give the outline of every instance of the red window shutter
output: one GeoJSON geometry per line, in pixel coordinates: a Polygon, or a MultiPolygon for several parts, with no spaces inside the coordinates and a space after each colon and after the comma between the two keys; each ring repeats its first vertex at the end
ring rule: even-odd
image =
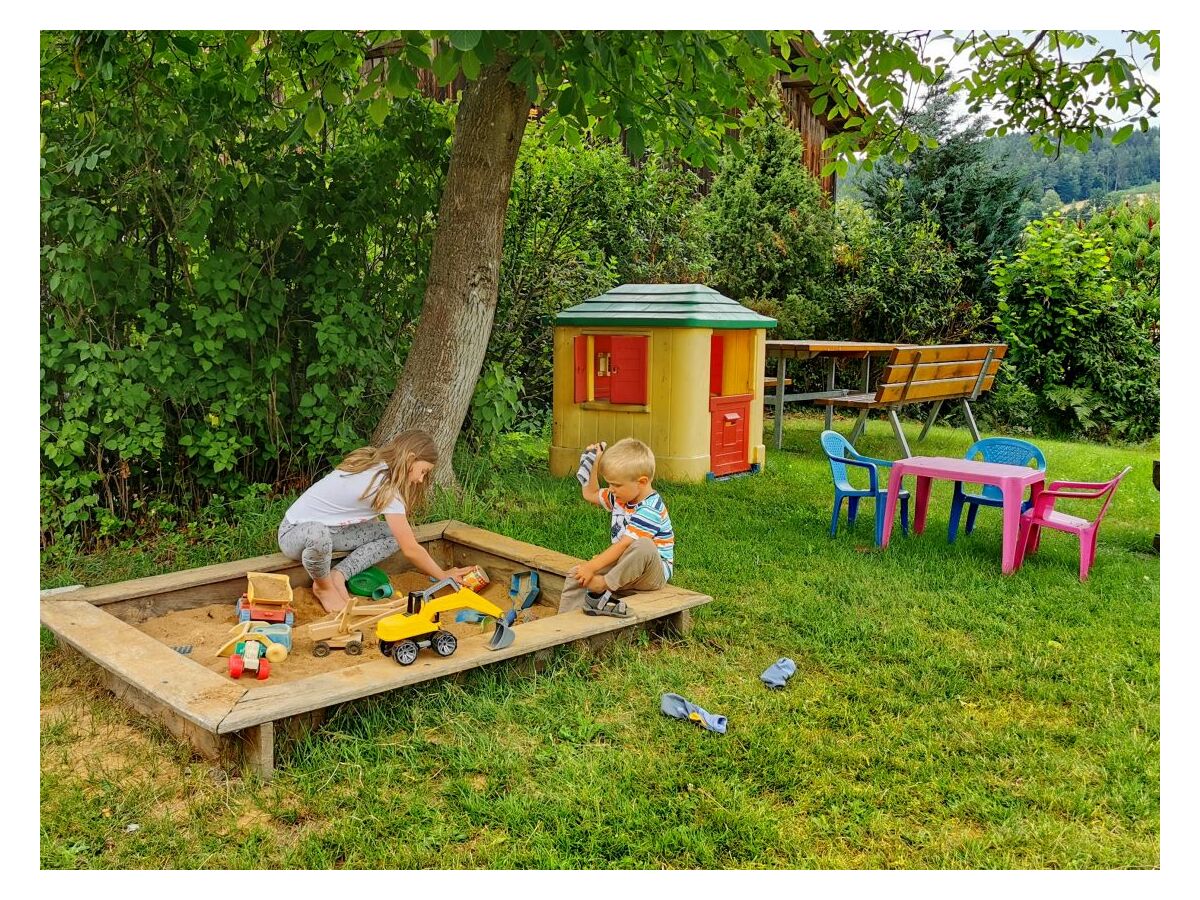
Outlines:
{"type": "Polygon", "coordinates": [[[588,340],[586,336],[575,336],[574,341],[574,402],[579,403],[588,401],[588,373],[589,367],[588,352],[588,340]]]}
{"type": "Polygon", "coordinates": [[[643,336],[621,336],[613,335],[612,340],[612,351],[613,369],[611,389],[611,402],[615,404],[628,404],[645,405],[647,401],[647,349],[648,339],[643,336]]]}
{"type": "Polygon", "coordinates": [[[724,336],[714,334],[711,339],[710,368],[710,394],[719,396],[723,394],[723,378],[724,366],[723,362],[724,336]]]}

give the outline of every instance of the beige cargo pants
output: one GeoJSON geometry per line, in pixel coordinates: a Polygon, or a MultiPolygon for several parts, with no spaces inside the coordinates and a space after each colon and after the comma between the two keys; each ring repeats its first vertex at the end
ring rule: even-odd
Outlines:
{"type": "MultiPolygon", "coordinates": [[[[661,589],[667,582],[662,560],[653,541],[645,538],[636,539],[612,566],[600,569],[598,574],[603,574],[607,585],[614,595],[637,591],[651,591],[661,589]]],[[[586,588],[568,575],[566,579],[559,606],[559,613],[574,611],[583,607],[586,588]]]]}

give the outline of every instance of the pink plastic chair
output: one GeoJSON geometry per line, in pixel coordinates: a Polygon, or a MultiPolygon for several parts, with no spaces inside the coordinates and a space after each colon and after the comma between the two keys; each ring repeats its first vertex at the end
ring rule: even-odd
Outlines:
{"type": "Polygon", "coordinates": [[[1108,483],[1054,482],[1039,494],[1032,508],[1023,513],[1019,532],[1016,565],[1018,570],[1027,555],[1037,551],[1040,541],[1040,532],[1043,527],[1078,535],[1080,542],[1080,580],[1085,581],[1095,557],[1097,534],[1102,520],[1120,482],[1132,467],[1128,466],[1108,483]],[[1104,498],[1098,515],[1093,522],[1054,510],[1055,501],[1060,498],[1075,500],[1104,498]]]}

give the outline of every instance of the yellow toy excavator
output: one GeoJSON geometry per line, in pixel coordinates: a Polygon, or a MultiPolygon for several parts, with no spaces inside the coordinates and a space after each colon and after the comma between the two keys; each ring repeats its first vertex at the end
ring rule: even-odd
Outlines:
{"type": "Polygon", "coordinates": [[[497,650],[510,646],[515,639],[513,630],[505,620],[505,612],[494,604],[451,579],[445,579],[422,591],[409,592],[407,612],[398,612],[379,621],[375,629],[380,649],[385,656],[391,656],[399,665],[410,665],[416,660],[420,647],[430,647],[442,657],[449,657],[456,651],[458,642],[454,634],[440,628],[440,618],[442,614],[466,608],[496,618],[496,628],[488,644],[488,649],[497,650]],[[434,596],[446,587],[454,588],[454,592],[440,597],[434,596]]]}

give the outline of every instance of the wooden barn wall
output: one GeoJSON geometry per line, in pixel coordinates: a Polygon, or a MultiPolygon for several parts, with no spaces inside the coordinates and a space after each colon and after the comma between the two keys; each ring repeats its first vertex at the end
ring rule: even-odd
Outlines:
{"type": "Polygon", "coordinates": [[[831,174],[823,178],[820,174],[822,168],[830,159],[829,151],[822,151],[822,144],[829,135],[827,128],[813,112],[806,96],[802,90],[794,86],[782,85],[781,91],[789,121],[793,128],[800,132],[804,145],[804,158],[806,166],[813,175],[819,179],[823,190],[828,197],[835,198],[835,176],[831,174]]]}

